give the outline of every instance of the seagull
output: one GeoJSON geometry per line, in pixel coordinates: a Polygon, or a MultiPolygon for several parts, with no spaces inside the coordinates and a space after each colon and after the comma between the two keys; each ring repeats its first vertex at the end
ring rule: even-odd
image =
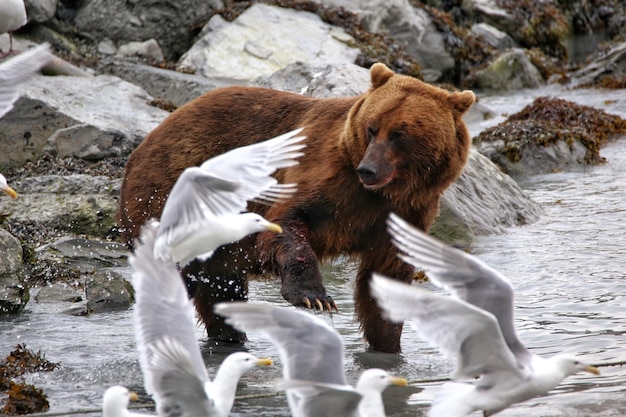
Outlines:
{"type": "Polygon", "coordinates": [[[568,376],[584,371],[598,375],[599,370],[573,355],[561,354],[546,358],[532,354],[522,343],[515,332],[513,308],[514,289],[509,280],[474,256],[449,246],[418,230],[395,214],[391,213],[388,220],[388,228],[394,243],[401,251],[400,257],[406,262],[426,272],[433,283],[451,293],[452,297],[434,293],[374,273],[371,282],[371,292],[388,319],[395,322],[410,320],[411,325],[427,340],[439,347],[446,356],[457,360],[456,370],[452,376],[453,381],[444,384],[435,396],[429,417],[462,417],[481,410],[485,416],[496,414],[514,404],[545,394],[559,384],[568,376]]]}
{"type": "Polygon", "coordinates": [[[12,32],[24,26],[27,22],[27,16],[24,0],[3,0],[0,10],[0,33],[4,33],[8,32],[9,36],[10,44],[9,50],[7,54],[9,54],[13,51],[12,46],[12,32]]]}
{"type": "Polygon", "coordinates": [[[103,410],[103,417],[131,417],[146,416],[143,414],[129,412],[127,408],[130,401],[137,401],[138,397],[136,393],[130,391],[126,388],[118,385],[119,386],[113,386],[107,389],[103,397],[102,412],[103,410]]]}
{"type": "Polygon", "coordinates": [[[43,67],[55,59],[55,56],[49,52],[49,46],[46,44],[42,44],[28,51],[19,54],[4,62],[0,63],[0,117],[2,117],[12,109],[14,102],[18,99],[21,86],[30,79],[43,67]]]}
{"type": "Polygon", "coordinates": [[[189,299],[181,275],[173,263],[154,258],[154,246],[157,239],[158,222],[151,221],[143,225],[134,255],[129,255],[129,262],[133,270],[132,282],[136,301],[133,313],[134,325],[140,364],[144,378],[144,387],[156,402],[158,415],[166,417],[183,416],[194,416],[227,417],[233,405],[238,381],[245,372],[256,366],[269,365],[273,362],[268,359],[260,359],[248,353],[238,352],[229,355],[220,366],[212,382],[209,377],[195,336],[194,303],[189,299]]]}
{"type": "Polygon", "coordinates": [[[7,184],[7,181],[4,175],[0,174],[0,191],[1,191],[7,194],[14,199],[18,196],[17,192],[7,184]]]}
{"type": "Polygon", "coordinates": [[[248,201],[270,204],[289,197],[297,190],[295,184],[280,184],[271,176],[277,169],[296,165],[305,145],[301,142],[305,136],[295,136],[304,129],[300,128],[266,141],[234,149],[204,162],[201,166],[187,168],[176,181],[164,205],[157,239],[154,249],[156,259],[169,260],[183,267],[196,258],[206,261],[218,247],[240,240],[250,234],[265,231],[282,232],[281,226],[268,221],[256,213],[244,213],[248,201]]]}
{"type": "Polygon", "coordinates": [[[259,331],[277,347],[283,366],[283,386],[287,391],[288,403],[294,417],[342,416],[377,417],[386,416],[381,394],[390,385],[408,386],[406,379],[393,376],[384,370],[375,368],[364,371],[361,375],[355,388],[347,384],[344,368],[344,348],[340,335],[322,319],[306,312],[290,308],[283,308],[270,305],[241,302],[217,303],[214,308],[216,313],[226,318],[226,322],[242,332],[259,331]]]}

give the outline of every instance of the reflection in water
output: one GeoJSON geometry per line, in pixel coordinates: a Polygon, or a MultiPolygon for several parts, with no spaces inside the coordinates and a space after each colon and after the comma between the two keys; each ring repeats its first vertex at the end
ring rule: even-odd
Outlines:
{"type": "MultiPolygon", "coordinates": [[[[548,355],[566,351],[579,354],[592,364],[626,361],[626,278],[626,190],[623,181],[626,176],[626,140],[610,143],[602,152],[609,163],[575,172],[535,176],[524,182],[523,186],[546,212],[536,224],[510,229],[507,234],[477,238],[472,251],[512,280],[516,288],[516,320],[521,339],[536,353],[548,355]]],[[[4,356],[19,343],[25,343],[29,349],[42,351],[50,361],[61,362],[61,367],[53,372],[26,375],[25,380],[44,389],[50,398],[51,412],[98,408],[105,388],[116,383],[143,392],[141,373],[137,362],[130,310],[77,318],[63,313],[64,306],[31,302],[23,314],[0,321],[0,357],[4,356]]],[[[352,289],[353,265],[336,263],[325,268],[327,290],[335,299],[341,313],[326,318],[342,335],[346,348],[345,366],[349,380],[353,384],[364,367],[381,367],[414,382],[448,377],[453,365],[406,327],[400,356],[367,352],[353,316],[352,289]]],[[[561,416],[626,416],[626,367],[603,367],[601,377],[579,375],[569,378],[549,395],[514,407],[499,414],[504,417],[536,415],[561,416]]],[[[277,364],[269,369],[254,369],[242,378],[240,395],[263,394],[267,396],[242,399],[235,404],[234,414],[242,415],[288,416],[289,412],[283,395],[272,389],[281,374],[278,352],[260,336],[251,333],[245,348],[258,355],[274,359],[277,364]]],[[[428,411],[429,388],[439,385],[419,382],[409,388],[391,387],[384,394],[389,417],[422,416],[428,411]]],[[[566,100],[572,93],[581,103],[603,108],[626,117],[625,101],[613,101],[615,91],[602,95],[579,90],[575,92],[557,91],[566,100]]],[[[514,97],[484,97],[481,103],[510,114],[532,100],[532,96],[551,93],[545,90],[519,93],[514,97]]],[[[267,302],[287,306],[280,296],[277,281],[252,283],[250,298],[255,302],[267,302]]],[[[233,347],[201,342],[205,361],[211,374],[233,347]]],[[[202,327],[197,328],[198,339],[203,340],[202,327]]],[[[497,124],[498,118],[485,123],[497,124]]]]}

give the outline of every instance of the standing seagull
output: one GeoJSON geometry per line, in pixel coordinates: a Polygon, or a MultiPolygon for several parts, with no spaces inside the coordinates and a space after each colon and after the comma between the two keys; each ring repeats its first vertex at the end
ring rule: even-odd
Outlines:
{"type": "Polygon", "coordinates": [[[272,364],[270,359],[259,359],[248,353],[240,352],[229,355],[220,366],[213,381],[209,379],[195,334],[194,309],[180,274],[174,264],[153,258],[158,224],[151,221],[143,226],[134,255],[129,255],[129,262],[133,269],[132,283],[135,290],[134,325],[140,364],[144,378],[145,390],[156,400],[158,416],[170,417],[179,416],[227,417],[233,405],[238,382],[243,373],[255,366],[272,364]]]}
{"type": "Polygon", "coordinates": [[[216,303],[215,312],[220,315],[226,317],[226,322],[242,332],[258,331],[265,335],[278,349],[283,368],[284,385],[293,417],[385,417],[385,412],[381,392],[390,385],[407,386],[407,381],[403,378],[394,377],[382,369],[368,369],[362,373],[355,388],[347,384],[344,369],[344,348],[340,335],[323,320],[309,313],[289,308],[242,302],[216,303]]]}
{"type": "Polygon", "coordinates": [[[263,142],[237,148],[208,160],[199,167],[188,167],[176,181],[166,201],[161,217],[157,240],[154,249],[156,258],[171,261],[183,267],[195,258],[205,260],[211,256],[214,250],[225,244],[236,242],[250,234],[268,230],[279,233],[283,230],[277,224],[271,223],[256,213],[243,213],[249,200],[269,204],[291,196],[296,190],[296,184],[280,184],[271,176],[277,169],[295,165],[302,154],[304,136],[295,136],[303,130],[298,129],[263,142]]]}
{"type": "Polygon", "coordinates": [[[585,364],[576,356],[561,354],[546,359],[530,353],[517,337],[514,325],[513,303],[514,291],[510,281],[475,257],[440,242],[415,228],[392,212],[388,221],[388,228],[394,243],[404,253],[399,256],[409,264],[426,271],[432,282],[450,292],[453,297],[447,297],[374,274],[371,283],[371,291],[387,318],[396,322],[410,320],[413,327],[426,339],[438,346],[446,356],[457,359],[457,368],[451,379],[466,381],[445,383],[435,396],[429,417],[461,417],[482,409],[485,416],[494,414],[512,405],[546,393],[557,386],[566,377],[582,371],[599,374],[598,368],[585,364]]]}
{"type": "Polygon", "coordinates": [[[0,52],[0,57],[7,55],[13,52],[12,45],[12,32],[24,26],[27,22],[27,15],[24,0],[0,0],[0,34],[8,32],[10,43],[9,51],[5,53],[0,52]]]}
{"type": "Polygon", "coordinates": [[[22,53],[4,62],[0,63],[0,118],[13,108],[13,104],[19,97],[20,90],[22,85],[29,80],[43,67],[56,57],[49,52],[48,44],[42,44],[28,51],[22,53]]]}

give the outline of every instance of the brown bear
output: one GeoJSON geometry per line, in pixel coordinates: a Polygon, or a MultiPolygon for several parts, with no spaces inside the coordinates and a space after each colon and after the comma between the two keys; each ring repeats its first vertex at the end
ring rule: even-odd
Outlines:
{"type": "Polygon", "coordinates": [[[344,254],[360,261],[354,294],[356,313],[366,340],[375,351],[399,352],[402,326],[385,321],[369,292],[368,282],[373,270],[408,283],[412,280],[415,271],[397,257],[385,227],[388,215],[391,210],[425,232],[437,216],[441,194],[460,174],[467,160],[471,141],[462,116],[476,100],[472,91],[451,93],[404,75],[397,75],[382,64],[374,64],[370,71],[372,87],[365,93],[355,97],[321,99],[285,92],[253,87],[227,87],[211,91],[176,110],[146,137],[129,158],[121,193],[119,220],[123,238],[131,248],[142,224],[150,217],[158,218],[169,191],[183,170],[236,147],[258,142],[303,126],[307,146],[298,165],[277,171],[276,177],[283,183],[296,183],[299,189],[294,197],[271,206],[250,205],[250,209],[281,225],[283,234],[261,233],[220,249],[207,262],[193,261],[182,271],[210,339],[244,341],[246,335],[239,334],[213,313],[213,303],[247,298],[246,276],[267,273],[278,275],[282,282],[281,295],[294,305],[331,311],[337,308],[323,285],[318,261],[344,254]]]}

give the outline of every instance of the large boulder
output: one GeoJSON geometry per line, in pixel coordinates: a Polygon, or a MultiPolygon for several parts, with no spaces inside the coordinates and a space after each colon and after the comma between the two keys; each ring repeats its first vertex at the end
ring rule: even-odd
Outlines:
{"type": "Polygon", "coordinates": [[[206,77],[224,77],[239,80],[251,80],[259,76],[271,74],[296,61],[323,61],[335,64],[346,63],[354,63],[360,51],[349,45],[355,40],[342,29],[325,23],[316,14],[288,9],[257,3],[250,7],[231,23],[227,22],[219,15],[214,15],[203,30],[204,36],[182,57],[180,62],[183,67],[190,67],[206,77]]]}
{"type": "Polygon", "coordinates": [[[513,48],[503,53],[492,62],[484,69],[477,72],[476,76],[476,86],[483,89],[502,90],[517,90],[525,88],[536,88],[543,84],[543,78],[537,68],[530,62],[523,49],[517,48],[513,48]]]}
{"type": "Polygon", "coordinates": [[[33,78],[23,91],[14,108],[0,120],[0,145],[4,151],[0,153],[0,169],[22,166],[27,161],[37,159],[47,152],[59,157],[73,157],[91,160],[98,160],[106,157],[126,155],[136,147],[146,134],[159,124],[168,112],[150,105],[152,98],[143,89],[113,76],[103,75],[92,77],[59,76],[55,77],[40,76],[33,78]]]}
{"type": "Polygon", "coordinates": [[[425,81],[433,82],[438,80],[446,73],[454,69],[455,65],[454,59],[445,47],[444,34],[439,31],[432,22],[430,16],[422,9],[414,6],[407,0],[321,0],[322,4],[338,7],[343,7],[358,14],[361,19],[361,23],[366,30],[373,33],[385,33],[405,47],[407,52],[420,64],[425,81]]]}

